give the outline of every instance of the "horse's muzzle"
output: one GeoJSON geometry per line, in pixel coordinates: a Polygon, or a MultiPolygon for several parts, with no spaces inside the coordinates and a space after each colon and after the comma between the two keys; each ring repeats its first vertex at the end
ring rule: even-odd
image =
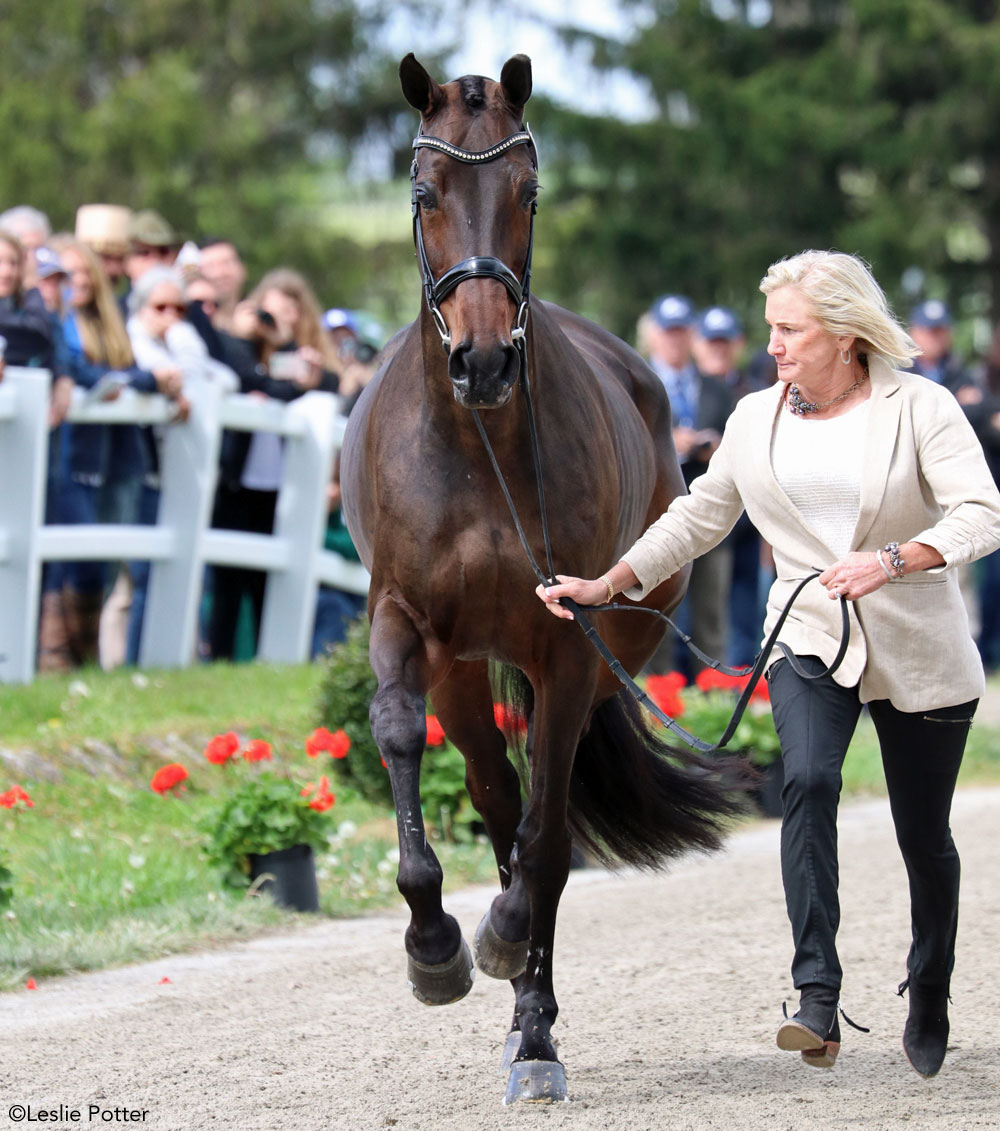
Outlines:
{"type": "Polygon", "coordinates": [[[513,344],[498,343],[486,349],[478,349],[470,343],[462,343],[452,349],[449,357],[448,368],[455,398],[464,407],[472,409],[503,408],[510,400],[519,372],[519,357],[513,344]]]}

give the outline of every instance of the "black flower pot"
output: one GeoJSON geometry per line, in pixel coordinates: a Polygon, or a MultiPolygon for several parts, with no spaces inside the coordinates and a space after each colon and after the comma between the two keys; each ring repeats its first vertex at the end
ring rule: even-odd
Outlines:
{"type": "Polygon", "coordinates": [[[310,845],[297,845],[289,848],[264,854],[250,856],[251,882],[261,881],[257,886],[257,890],[267,890],[278,905],[297,911],[315,912],[320,909],[313,851],[310,845]]]}
{"type": "Polygon", "coordinates": [[[762,815],[769,818],[781,818],[783,814],[781,795],[784,783],[783,762],[780,756],[773,761],[762,767],[757,767],[760,775],[760,783],[753,792],[754,799],[762,815]]]}

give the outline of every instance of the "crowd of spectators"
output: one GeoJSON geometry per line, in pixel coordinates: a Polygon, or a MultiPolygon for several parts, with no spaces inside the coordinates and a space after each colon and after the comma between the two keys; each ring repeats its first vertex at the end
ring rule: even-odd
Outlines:
{"type": "MultiPolygon", "coordinates": [[[[43,212],[22,205],[0,213],[0,377],[5,364],[35,366],[52,371],[46,522],[71,523],[156,523],[159,495],[159,432],[143,426],[69,423],[65,418],[76,386],[96,400],[113,399],[125,387],[162,394],[174,403],[177,420],[190,412],[184,388],[192,381],[214,381],[227,390],[288,402],[315,388],[338,394],[347,413],[376,369],[378,342],[367,339],[356,311],[324,308],[303,276],[289,266],[269,270],[247,294],[247,271],[237,246],[229,239],[182,240],[162,215],[104,203],[80,206],[73,233],[53,233],[43,212]]],[[[738,399],[775,381],[776,371],[764,348],[747,358],[745,332],[735,312],[718,304],[699,311],[685,295],[665,294],[638,320],[637,345],[663,383],[672,407],[675,446],[686,485],[704,472],[738,399]]],[[[38,665],[42,671],[67,670],[85,663],[138,663],[150,563],[47,562],[42,580],[38,665]]],[[[745,516],[723,543],[694,563],[687,597],[673,618],[701,650],[733,666],[750,664],[759,646],[765,596],[774,570],[769,550],[745,516]]],[[[970,366],[954,351],[951,314],[944,302],[930,298],[913,309],[908,329],[923,351],[917,370],[952,391],[967,414],[1000,482],[1000,329],[983,361],[970,366]]],[[[283,464],[282,440],[270,433],[225,432],[212,523],[219,528],[269,534],[273,527],[283,464]]],[[[255,654],[267,578],[261,571],[219,566],[206,571],[199,650],[204,659],[247,659],[255,654]]],[[[970,608],[986,670],[1000,668],[1000,555],[991,555],[966,580],[970,608]]],[[[340,639],[365,602],[359,595],[320,587],[311,654],[318,656],[340,639]]],[[[358,560],[342,520],[336,463],[328,487],[329,517],[325,545],[349,560],[358,560]]],[[[651,662],[650,671],[679,669],[692,679],[700,664],[669,635],[651,662]]]]}
{"type": "MultiPolygon", "coordinates": [[[[245,297],[247,273],[237,246],[229,239],[183,240],[160,214],[101,203],[79,207],[73,232],[53,233],[46,215],[27,205],[0,213],[0,379],[5,365],[45,368],[53,374],[45,521],[64,524],[155,524],[158,510],[161,430],[139,425],[78,423],[66,419],[76,387],[96,401],[115,399],[125,387],[170,398],[178,421],[191,411],[185,390],[198,381],[216,382],[225,390],[288,403],[315,388],[340,395],[341,410],[347,413],[376,368],[377,341],[366,340],[357,313],[337,308],[325,311],[302,274],[285,266],[269,271],[245,297]]],[[[138,663],[149,562],[47,562],[43,570],[38,655],[40,671],[66,671],[87,663],[138,663]]],[[[282,440],[271,433],[225,432],[212,523],[219,528],[271,533],[282,472],[282,440]]],[[[205,659],[248,659],[255,654],[267,575],[258,571],[217,567],[206,570],[199,651],[205,659]]],[[[320,587],[313,638],[314,657],[341,639],[364,598],[320,587]]],[[[331,468],[327,546],[349,559],[358,560],[341,519],[336,465],[331,468]]]]}

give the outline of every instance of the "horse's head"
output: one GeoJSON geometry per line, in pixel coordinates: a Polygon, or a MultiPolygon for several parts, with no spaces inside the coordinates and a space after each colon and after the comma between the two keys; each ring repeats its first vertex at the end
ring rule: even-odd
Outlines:
{"type": "Polygon", "coordinates": [[[422,116],[412,169],[414,230],[428,305],[448,354],[448,370],[456,400],[467,408],[500,408],[509,401],[520,367],[515,340],[524,333],[533,216],[538,185],[534,146],[522,123],[523,108],[531,92],[531,70],[529,58],[517,54],[504,65],[499,83],[472,75],[441,86],[435,82],[411,53],[400,64],[401,85],[406,99],[422,116]]]}

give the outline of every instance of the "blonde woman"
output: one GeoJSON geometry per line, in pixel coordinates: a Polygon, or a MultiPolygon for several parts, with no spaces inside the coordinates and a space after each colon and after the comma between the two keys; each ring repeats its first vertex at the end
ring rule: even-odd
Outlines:
{"type": "Polygon", "coordinates": [[[838,1009],[842,972],[835,944],[839,918],[836,821],[843,761],[863,705],[867,704],[878,733],[893,819],[909,880],[912,936],[901,993],[910,990],[902,1047],[913,1068],[924,1077],[936,1074],[945,1058],[949,1028],[947,1009],[958,919],[959,861],[949,828],[950,800],[985,677],[953,569],[1000,547],[1000,497],[974,433],[950,391],[906,371],[918,349],[896,320],[868,267],[854,256],[809,250],[771,266],[761,285],[779,383],[741,399],[706,473],[599,579],[566,578],[538,594],[556,616],[571,615],[556,602],[565,594],[583,605],[601,603],[618,591],[637,598],[722,540],[744,510],[773,549],[777,576],[769,596],[765,629],[771,627],[798,581],[823,566],[819,579],[804,589],[781,633],[791,656],[772,654],[767,674],[785,771],[781,849],[782,874],[794,945],[793,982],[800,992],[799,1010],[777,1030],[778,1048],[800,1052],[807,1065],[832,1067],[840,1048],[838,1009]],[[851,633],[845,658],[832,676],[823,673],[839,649],[841,600],[847,601],[851,633]]]}
{"type": "MultiPolygon", "coordinates": [[[[173,365],[150,370],[137,367],[122,316],[103,268],[95,253],[78,241],[69,238],[54,241],[69,279],[68,308],[62,324],[74,380],[100,399],[112,399],[126,386],[141,392],[159,392],[175,398],[181,394],[181,372],[173,365]]],[[[143,476],[150,470],[150,450],[143,431],[138,426],[69,424],[62,448],[59,489],[61,522],[83,524],[105,521],[134,522],[138,515],[143,476]]],[[[108,579],[108,564],[100,562],[66,562],[63,595],[74,661],[78,664],[97,661],[99,617],[108,579]]]]}

